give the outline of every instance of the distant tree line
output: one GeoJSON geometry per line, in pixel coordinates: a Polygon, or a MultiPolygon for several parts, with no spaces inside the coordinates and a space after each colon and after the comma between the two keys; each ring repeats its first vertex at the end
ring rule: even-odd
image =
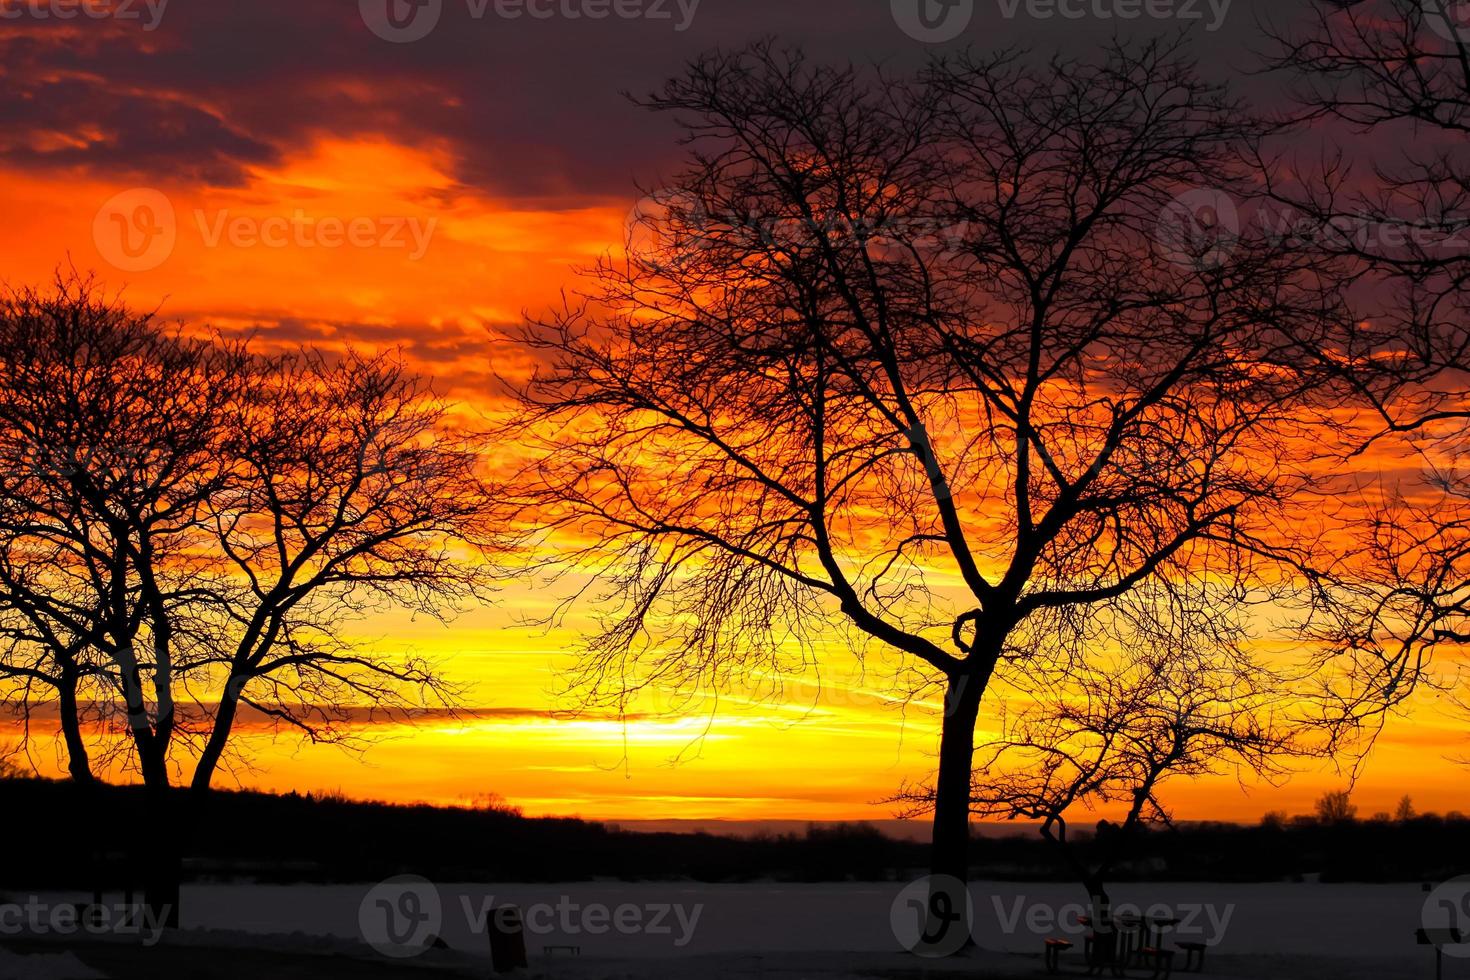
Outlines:
{"type": "MultiPolygon", "coordinates": [[[[414,873],[433,880],[497,882],[574,881],[603,877],[631,880],[687,880],[704,882],[906,880],[927,865],[928,847],[922,842],[895,840],[866,824],[814,826],[802,833],[739,838],[707,834],[637,833],[572,818],[526,818],[504,807],[443,808],[353,801],[337,795],[284,795],[222,790],[197,803],[196,818],[206,822],[212,833],[198,836],[190,853],[189,878],[281,882],[361,882],[414,873]]],[[[1254,826],[1188,823],[1165,829],[1153,825],[1129,834],[1121,855],[1116,844],[1122,828],[1108,821],[1078,831],[1071,842],[1079,860],[1091,863],[1113,858],[1111,881],[1287,881],[1316,874],[1326,881],[1438,881],[1469,871],[1470,819],[1424,815],[1402,822],[1372,820],[1328,825],[1311,816],[1254,826]]],[[[88,798],[75,784],[27,778],[0,780],[0,804],[45,825],[65,840],[90,831],[95,817],[79,805],[86,799],[98,800],[118,822],[145,823],[149,805],[141,787],[104,787],[88,798]]],[[[148,856],[114,840],[100,854],[83,849],[23,849],[8,859],[4,888],[131,888],[148,856]]],[[[1029,833],[984,840],[984,877],[1002,880],[1076,880],[1049,843],[1029,833]]]]}

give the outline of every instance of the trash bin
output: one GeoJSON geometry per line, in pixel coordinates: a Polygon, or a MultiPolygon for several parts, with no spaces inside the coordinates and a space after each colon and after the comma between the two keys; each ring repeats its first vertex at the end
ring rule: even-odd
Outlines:
{"type": "Polygon", "coordinates": [[[520,909],[513,905],[504,905],[491,908],[487,913],[486,931],[489,937],[493,969],[497,973],[507,973],[519,968],[526,968],[528,963],[523,925],[520,909]]]}

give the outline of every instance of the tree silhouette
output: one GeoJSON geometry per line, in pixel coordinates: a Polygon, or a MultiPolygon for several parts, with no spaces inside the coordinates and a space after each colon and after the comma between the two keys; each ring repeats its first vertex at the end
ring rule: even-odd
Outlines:
{"type": "Polygon", "coordinates": [[[133,748],[131,758],[149,792],[156,860],[149,863],[149,903],[176,922],[178,856],[168,803],[169,751],[179,721],[174,695],[198,637],[189,609],[208,592],[191,544],[206,501],[222,489],[227,475],[218,462],[215,421],[241,392],[246,356],[237,348],[209,345],[158,329],[147,314],[132,313],[88,280],[60,275],[52,293],[22,288],[7,294],[0,309],[0,454],[4,459],[2,551],[4,606],[23,627],[16,636],[25,659],[7,669],[27,693],[35,677],[53,676],[72,772],[86,778],[87,760],[81,745],[78,680],[107,680],[89,687],[104,698],[103,716],[117,720],[133,748]]]}
{"type": "Polygon", "coordinates": [[[1386,719],[1420,688],[1455,691],[1462,678],[1435,650],[1470,642],[1470,406],[1465,379],[1470,357],[1466,278],[1470,271],[1470,143],[1470,33],[1452,18],[1452,7],[1393,0],[1345,7],[1317,6],[1305,27],[1275,33],[1271,66],[1296,80],[1297,140],[1318,129],[1361,144],[1370,166],[1352,168],[1337,147],[1315,162],[1267,160],[1263,169],[1269,194],[1291,210],[1300,245],[1351,262],[1355,308],[1346,337],[1325,358],[1363,409],[1357,437],[1349,447],[1355,459],[1377,451],[1410,454],[1420,469],[1396,463],[1386,480],[1369,484],[1328,575],[1329,599],[1316,636],[1323,644],[1324,701],[1347,737],[1367,732],[1369,746],[1386,719]]]}
{"type": "Polygon", "coordinates": [[[1345,790],[1325,792],[1315,803],[1315,815],[1320,822],[1331,825],[1353,822],[1358,808],[1350,803],[1350,792],[1345,790]]]}
{"type": "Polygon", "coordinates": [[[352,709],[412,707],[402,694],[410,690],[439,704],[451,704],[457,693],[431,663],[417,658],[390,659],[360,650],[340,635],[343,623],[384,605],[403,606],[436,618],[488,591],[496,538],[487,519],[493,505],[489,487],[476,475],[481,460],[447,418],[447,409],[393,356],[367,358],[351,353],[335,361],[309,353],[255,362],[255,381],[228,426],[235,483],[205,505],[210,543],[222,557],[226,583],[215,593],[220,654],[204,664],[218,697],[192,780],[195,790],[207,789],[222,757],[242,703],[314,741],[349,742],[359,719],[352,709]]]}
{"type": "Polygon", "coordinates": [[[193,787],[206,790],[228,744],[240,704],[316,740],[338,740],[351,732],[333,723],[358,713],[443,700],[453,692],[433,668],[414,658],[351,648],[339,633],[344,621],[390,603],[438,614],[484,586],[487,570],[473,553],[490,542],[485,531],[491,496],[476,474],[476,457],[446,423],[445,409],[392,357],[253,356],[244,345],[167,330],[104,294],[92,280],[60,276],[54,291],[15,290],[0,305],[0,607],[11,643],[3,670],[24,712],[36,690],[54,691],[73,775],[91,778],[81,728],[89,714],[119,727],[151,804],[149,903],[176,923],[182,839],[187,825],[171,804],[173,770],[194,754],[193,787]]]}
{"type": "Polygon", "coordinates": [[[1332,329],[1335,299],[1315,258],[1196,213],[1200,188],[1245,194],[1243,149],[1259,127],[1170,46],[1114,50],[1098,63],[1059,61],[1037,68],[1019,53],[944,62],[909,82],[817,65],[764,43],[742,52],[705,56],[644,103],[679,118],[691,147],[688,167],[638,212],[627,261],[606,260],[595,271],[588,302],[526,329],[523,340],[540,368],[520,392],[523,428],[542,450],[524,500],[543,526],[566,534],[572,562],[591,568],[604,622],[582,659],[581,694],[622,707],[646,686],[685,689],[803,668],[815,638],[842,622],[859,650],[876,640],[946,693],[934,810],[933,871],[965,878],[974,730],[983,695],[1003,658],[1023,663],[1044,636],[1084,634],[1103,607],[1144,583],[1184,588],[1213,574],[1241,575],[1282,531],[1271,515],[1307,477],[1301,437],[1316,418],[1316,381],[1298,371],[1296,345],[1332,329]]]}
{"type": "Polygon", "coordinates": [[[75,772],[85,773],[85,751],[76,743],[75,677],[105,675],[120,694],[144,779],[164,782],[165,750],[174,723],[169,698],[161,695],[149,711],[141,647],[153,647],[160,694],[171,688],[175,638],[168,609],[184,599],[171,589],[184,587],[159,574],[156,559],[185,551],[174,544],[191,529],[192,513],[222,484],[209,441],[210,422],[238,392],[242,361],[235,351],[215,350],[157,330],[148,314],[133,314],[85,280],[60,278],[52,294],[24,288],[6,296],[0,318],[5,393],[0,397],[5,459],[3,580],[5,607],[26,624],[15,635],[38,665],[53,664],[55,677],[65,679],[62,716],[75,772]]]}

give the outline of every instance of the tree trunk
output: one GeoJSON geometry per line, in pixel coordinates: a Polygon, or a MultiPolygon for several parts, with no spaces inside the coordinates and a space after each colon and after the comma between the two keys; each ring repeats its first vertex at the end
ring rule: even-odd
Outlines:
{"type": "Polygon", "coordinates": [[[969,824],[975,724],[986,679],[966,672],[951,678],[946,693],[934,811],[931,854],[931,874],[949,876],[968,883],[970,830],[969,824]]]}
{"type": "Polygon", "coordinates": [[[1095,872],[1073,850],[1065,823],[1059,815],[1055,814],[1040,827],[1040,834],[1054,849],[1065,872],[1075,877],[1087,892],[1091,914],[1095,927],[1103,928],[1109,926],[1111,905],[1102,876],[1107,868],[1101,865],[1095,872]],[[1053,832],[1053,826],[1059,826],[1063,832],[1059,835],[1053,832]]]}
{"type": "Polygon", "coordinates": [[[145,843],[141,859],[144,900],[154,921],[169,928],[178,928],[180,920],[181,890],[183,870],[182,837],[189,823],[173,804],[169,783],[165,740],[151,737],[138,746],[145,789],[145,820],[148,831],[141,838],[145,843]]]}
{"type": "Polygon", "coordinates": [[[1111,900],[1103,881],[1095,877],[1091,877],[1083,881],[1084,886],[1088,893],[1090,903],[1095,921],[1099,921],[1099,916],[1111,923],[1111,900]]]}
{"type": "Polygon", "coordinates": [[[94,785],[96,780],[90,768],[90,758],[81,730],[77,697],[77,679],[71,671],[63,669],[62,682],[58,687],[58,707],[63,738],[67,753],[69,775],[74,782],[88,786],[94,785]]]}
{"type": "Polygon", "coordinates": [[[1066,833],[1066,826],[1059,816],[1054,816],[1041,826],[1040,833],[1055,849],[1065,871],[1074,876],[1084,888],[1088,896],[1088,909],[1092,931],[1089,937],[1089,965],[1095,967],[1117,963],[1117,936],[1112,917],[1111,903],[1101,872],[1090,869],[1074,851],[1066,833]],[[1052,831],[1053,824],[1063,828],[1060,837],[1052,831]]]}
{"type": "Polygon", "coordinates": [[[238,708],[238,699],[227,693],[221,698],[210,735],[198,762],[191,783],[191,793],[200,797],[208,792],[229,739],[238,708]]]}
{"type": "Polygon", "coordinates": [[[1090,941],[1092,946],[1091,966],[1097,967],[1103,965],[1118,966],[1120,953],[1119,937],[1112,913],[1111,901],[1103,881],[1095,875],[1085,872],[1081,882],[1088,893],[1092,932],[1090,941]]]}

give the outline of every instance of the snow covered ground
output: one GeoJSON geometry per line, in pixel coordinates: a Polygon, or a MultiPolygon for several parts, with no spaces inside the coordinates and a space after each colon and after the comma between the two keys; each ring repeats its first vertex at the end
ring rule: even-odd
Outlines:
{"type": "MultiPolygon", "coordinates": [[[[903,952],[892,922],[900,884],[817,884],[576,883],[561,885],[436,885],[411,879],[372,886],[278,886],[200,885],[185,889],[184,935],[164,937],[160,949],[235,947],[286,953],[350,952],[383,968],[372,976],[418,975],[425,966],[450,975],[487,976],[484,911],[509,902],[522,909],[533,968],[544,975],[579,980],[607,977],[817,977],[1038,976],[1043,937],[1080,937],[1078,887],[1051,883],[976,883],[972,889],[976,948],[959,960],[925,960],[903,952]],[[437,936],[449,947],[406,957],[437,936]]],[[[1198,939],[1211,945],[1206,975],[1313,980],[1377,980],[1433,976],[1434,953],[1414,943],[1426,897],[1415,884],[1368,885],[1167,883],[1117,886],[1114,903],[1180,919],[1173,940],[1198,939]]],[[[82,979],[124,976],[85,952],[97,936],[31,929],[32,953],[58,942],[77,951],[85,963],[55,961],[82,979]]],[[[19,965],[32,958],[0,953],[0,976],[30,976],[19,965]]],[[[1470,978],[1470,958],[1447,956],[1445,978],[1470,978]]],[[[82,896],[34,896],[37,910],[82,896]]],[[[1080,973],[1075,949],[1066,958],[1067,972],[1080,973]]],[[[11,895],[15,903],[32,903],[32,896],[11,895]]],[[[66,971],[37,973],[62,980],[66,971]]],[[[134,946],[149,938],[145,925],[134,946]]]]}
{"type": "MultiPolygon", "coordinates": [[[[886,952],[900,949],[889,920],[900,884],[804,884],[575,883],[563,885],[439,885],[441,927],[433,930],[455,949],[478,952],[486,946],[478,922],[480,909],[507,903],[521,906],[532,945],[579,945],[585,955],[643,956],[800,951],[886,952]]],[[[1115,886],[1114,903],[1170,912],[1180,920],[1177,937],[1203,940],[1225,952],[1366,955],[1412,951],[1425,899],[1419,885],[1223,884],[1164,883],[1115,886]]],[[[369,887],[273,887],[201,886],[187,890],[185,927],[360,937],[360,912],[369,887]]],[[[976,942],[990,949],[1034,953],[1045,937],[1080,933],[1075,916],[1084,912],[1080,887],[1058,883],[979,883],[972,887],[976,942]]]]}

